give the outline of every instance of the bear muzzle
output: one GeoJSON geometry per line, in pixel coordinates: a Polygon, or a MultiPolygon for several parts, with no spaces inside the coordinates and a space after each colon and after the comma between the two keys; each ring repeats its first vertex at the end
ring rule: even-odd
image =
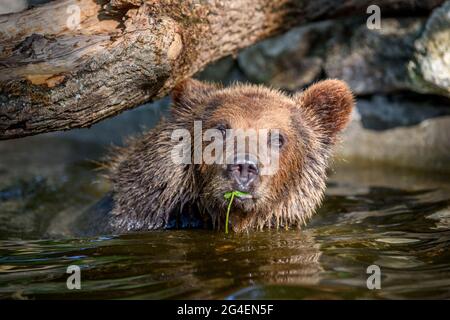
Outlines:
{"type": "Polygon", "coordinates": [[[236,161],[235,163],[227,165],[227,170],[228,176],[232,181],[234,189],[239,191],[246,192],[250,192],[254,191],[256,187],[259,180],[259,169],[258,164],[254,161],[247,158],[241,161],[236,161]]]}

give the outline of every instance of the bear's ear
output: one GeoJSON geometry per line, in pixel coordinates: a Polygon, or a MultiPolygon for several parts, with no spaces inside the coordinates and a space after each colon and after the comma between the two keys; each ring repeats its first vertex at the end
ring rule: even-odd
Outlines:
{"type": "Polygon", "coordinates": [[[354,104],[354,98],[350,89],[346,83],[340,80],[336,80],[324,80],[312,85],[304,91],[296,94],[294,97],[300,108],[305,109],[313,114],[317,118],[325,132],[333,138],[340,131],[345,128],[349,121],[354,104]]]}
{"type": "Polygon", "coordinates": [[[202,104],[207,98],[209,94],[218,89],[218,86],[216,85],[203,82],[193,79],[188,79],[178,83],[174,88],[172,92],[172,98],[174,103],[178,108],[189,109],[195,108],[198,105],[202,104]]]}

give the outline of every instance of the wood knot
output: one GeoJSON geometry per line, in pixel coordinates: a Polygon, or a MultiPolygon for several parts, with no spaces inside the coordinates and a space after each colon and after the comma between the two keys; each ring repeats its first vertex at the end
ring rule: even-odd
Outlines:
{"type": "Polygon", "coordinates": [[[179,33],[175,33],[172,42],[169,47],[167,53],[167,55],[168,59],[173,60],[177,59],[179,56],[183,48],[183,44],[182,39],[179,33]]]}
{"type": "Polygon", "coordinates": [[[44,55],[48,48],[49,44],[55,42],[56,40],[49,37],[39,34],[32,34],[26,38],[14,48],[14,53],[20,53],[24,57],[28,57],[34,59],[38,58],[40,56],[44,55]]]}

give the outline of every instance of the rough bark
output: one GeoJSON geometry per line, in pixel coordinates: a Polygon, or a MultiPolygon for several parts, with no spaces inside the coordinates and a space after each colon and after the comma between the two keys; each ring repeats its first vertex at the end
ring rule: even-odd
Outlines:
{"type": "MultiPolygon", "coordinates": [[[[208,63],[230,54],[257,41],[302,23],[349,14],[365,15],[367,6],[373,1],[323,0],[235,0],[231,1],[197,0],[59,0],[24,12],[0,16],[0,139],[9,139],[46,132],[87,126],[125,110],[166,95],[176,83],[202,69],[208,63]],[[80,9],[79,26],[73,30],[74,15],[73,4],[80,9]]],[[[419,1],[403,0],[381,0],[377,2],[383,14],[399,9],[405,11],[430,10],[444,1],[438,0],[419,1]]]]}

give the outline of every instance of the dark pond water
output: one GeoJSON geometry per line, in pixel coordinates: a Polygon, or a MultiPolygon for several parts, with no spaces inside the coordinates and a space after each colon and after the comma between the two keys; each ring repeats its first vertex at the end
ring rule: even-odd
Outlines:
{"type": "Polygon", "coordinates": [[[159,299],[170,298],[214,298],[237,299],[285,298],[290,299],[450,298],[450,177],[441,174],[421,173],[349,163],[337,166],[332,173],[324,205],[304,230],[265,231],[239,235],[197,230],[152,232],[130,235],[82,239],[64,238],[64,221],[94,203],[109,187],[99,179],[94,165],[85,159],[94,159],[102,152],[99,147],[48,137],[1,143],[0,158],[0,299],[84,298],[159,299]],[[81,269],[81,290],[67,290],[68,265],[78,265],[81,269]],[[375,264],[381,269],[381,290],[367,289],[367,267],[375,264]],[[52,238],[43,239],[44,233],[52,238]]]}

